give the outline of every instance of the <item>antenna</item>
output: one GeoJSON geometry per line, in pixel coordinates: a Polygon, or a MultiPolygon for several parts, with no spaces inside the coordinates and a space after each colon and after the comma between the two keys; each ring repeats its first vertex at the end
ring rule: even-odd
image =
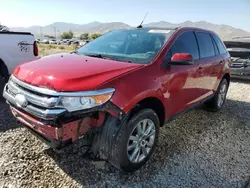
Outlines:
{"type": "Polygon", "coordinates": [[[149,13],[146,13],[140,25],[136,27],[138,28],[142,28],[142,25],[146,18],[148,14],[149,13]]]}

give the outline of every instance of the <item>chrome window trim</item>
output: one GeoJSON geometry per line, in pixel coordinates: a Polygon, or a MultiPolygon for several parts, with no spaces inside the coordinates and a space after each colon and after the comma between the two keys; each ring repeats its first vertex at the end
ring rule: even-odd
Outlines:
{"type": "Polygon", "coordinates": [[[39,87],[33,86],[22,81],[21,81],[14,76],[13,75],[9,78],[14,82],[23,87],[30,90],[46,95],[53,96],[58,96],[56,97],[63,96],[74,97],[91,96],[95,96],[109,93],[113,93],[115,90],[114,88],[110,88],[98,90],[88,91],[70,92],[59,92],[45,88],[41,88],[39,87]]]}

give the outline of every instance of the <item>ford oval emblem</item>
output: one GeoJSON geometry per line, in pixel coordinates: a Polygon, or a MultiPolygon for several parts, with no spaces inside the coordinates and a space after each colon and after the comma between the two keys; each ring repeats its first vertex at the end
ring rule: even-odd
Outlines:
{"type": "Polygon", "coordinates": [[[26,100],[25,96],[21,94],[17,94],[15,97],[15,101],[17,105],[17,106],[22,107],[26,107],[28,105],[28,101],[26,100]]]}

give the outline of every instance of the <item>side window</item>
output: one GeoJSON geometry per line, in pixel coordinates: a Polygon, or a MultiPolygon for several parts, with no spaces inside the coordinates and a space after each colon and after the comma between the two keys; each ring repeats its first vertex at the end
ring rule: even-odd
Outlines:
{"type": "Polygon", "coordinates": [[[200,56],[201,58],[205,58],[215,56],[215,49],[213,44],[212,39],[210,36],[210,34],[198,32],[196,34],[198,41],[200,52],[200,56]]]}
{"type": "Polygon", "coordinates": [[[219,49],[220,54],[224,54],[227,53],[227,49],[225,47],[222,42],[217,36],[213,35],[213,37],[219,49]]]}
{"type": "Polygon", "coordinates": [[[167,59],[168,58],[177,53],[188,53],[192,55],[193,57],[193,59],[199,59],[199,55],[197,42],[195,36],[193,32],[187,32],[185,33],[184,33],[180,36],[177,39],[172,46],[171,49],[167,55],[167,59]]]}
{"type": "Polygon", "coordinates": [[[212,40],[215,51],[216,55],[219,55],[220,53],[217,45],[214,40],[212,36],[210,34],[210,36],[212,40]]]}

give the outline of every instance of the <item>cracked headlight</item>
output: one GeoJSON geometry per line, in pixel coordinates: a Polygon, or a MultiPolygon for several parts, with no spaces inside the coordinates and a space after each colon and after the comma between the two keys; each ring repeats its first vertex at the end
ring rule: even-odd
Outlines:
{"type": "Polygon", "coordinates": [[[102,105],[103,104],[110,100],[115,90],[111,88],[109,89],[100,90],[74,93],[71,97],[70,94],[67,94],[67,96],[60,96],[59,100],[56,106],[56,107],[63,108],[70,112],[87,109],[102,105]]]}

